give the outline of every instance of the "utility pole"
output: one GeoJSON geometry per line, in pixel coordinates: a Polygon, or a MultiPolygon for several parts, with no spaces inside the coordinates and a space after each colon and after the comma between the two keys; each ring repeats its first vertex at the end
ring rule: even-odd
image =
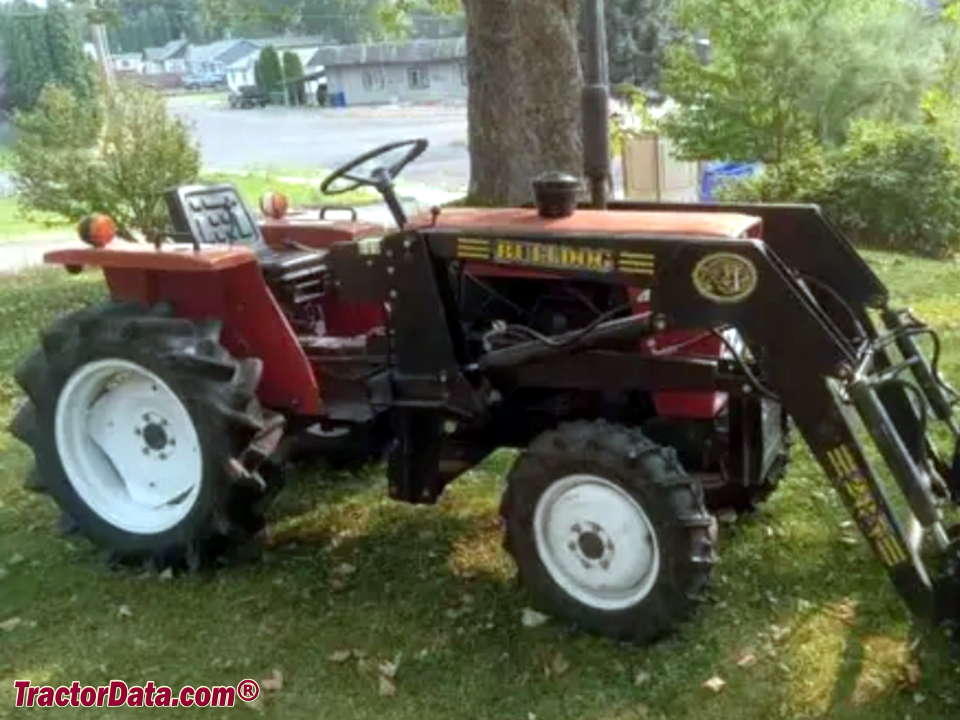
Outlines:
{"type": "Polygon", "coordinates": [[[112,66],[110,58],[106,28],[102,23],[96,22],[91,22],[91,31],[94,48],[97,55],[108,90],[112,90],[115,85],[115,80],[112,66]]]}

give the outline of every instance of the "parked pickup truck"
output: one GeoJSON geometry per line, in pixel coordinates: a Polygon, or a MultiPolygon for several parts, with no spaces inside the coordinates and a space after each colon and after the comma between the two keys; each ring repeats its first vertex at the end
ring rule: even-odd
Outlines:
{"type": "Polygon", "coordinates": [[[201,74],[193,74],[184,76],[183,80],[184,86],[187,90],[210,89],[216,89],[226,84],[226,78],[222,75],[211,73],[205,73],[201,74]]]}

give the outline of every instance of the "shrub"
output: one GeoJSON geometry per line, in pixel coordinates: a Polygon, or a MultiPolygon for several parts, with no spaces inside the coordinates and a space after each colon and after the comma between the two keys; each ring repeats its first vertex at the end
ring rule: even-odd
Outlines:
{"type": "Polygon", "coordinates": [[[786,156],[783,161],[748,179],[724,184],[717,192],[719,200],[730,202],[790,202],[819,204],[829,218],[857,245],[902,251],[929,257],[944,257],[960,250],[960,157],[956,143],[948,132],[936,125],[902,125],[862,119],[852,125],[848,141],[838,149],[825,150],[811,141],[786,156]]]}
{"type": "Polygon", "coordinates": [[[280,58],[276,50],[271,44],[262,49],[259,55],[258,60],[259,73],[258,86],[261,91],[270,94],[279,92],[283,90],[282,81],[282,70],[280,58]]]}
{"type": "Polygon", "coordinates": [[[284,89],[287,94],[288,101],[292,104],[299,105],[304,105],[306,100],[304,83],[302,81],[298,82],[291,82],[304,75],[304,69],[301,61],[299,55],[293,52],[284,52],[282,58],[282,64],[285,81],[288,83],[284,89]]]}
{"type": "Polygon", "coordinates": [[[858,245],[899,250],[927,256],[942,257],[960,250],[960,160],[955,142],[937,126],[921,125],[895,125],[871,121],[860,121],[852,127],[850,140],[834,154],[832,181],[820,201],[826,212],[858,245]]]}
{"type": "Polygon", "coordinates": [[[717,189],[716,195],[721,202],[792,202],[803,203],[818,202],[826,193],[832,182],[832,169],[829,156],[824,148],[809,138],[787,153],[779,164],[765,166],[762,171],[746,179],[723,182],[717,189]]]}
{"type": "Polygon", "coordinates": [[[27,211],[47,212],[73,223],[91,212],[105,212],[115,219],[121,238],[153,240],[168,230],[168,218],[162,195],[170,187],[195,181],[200,171],[200,155],[187,127],[168,113],[162,96],[138,84],[121,84],[107,96],[91,101],[82,100],[66,88],[50,85],[43,90],[34,109],[14,115],[17,140],[14,147],[13,172],[20,205],[27,211]]]}

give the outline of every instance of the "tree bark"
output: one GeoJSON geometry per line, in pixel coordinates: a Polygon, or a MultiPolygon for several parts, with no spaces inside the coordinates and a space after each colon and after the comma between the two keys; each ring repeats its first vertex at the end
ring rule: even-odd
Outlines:
{"type": "Polygon", "coordinates": [[[582,73],[579,56],[577,26],[579,3],[575,0],[464,0],[467,27],[468,105],[468,136],[471,167],[468,204],[516,206],[532,200],[531,179],[546,171],[561,171],[582,177],[581,99],[582,73]]]}

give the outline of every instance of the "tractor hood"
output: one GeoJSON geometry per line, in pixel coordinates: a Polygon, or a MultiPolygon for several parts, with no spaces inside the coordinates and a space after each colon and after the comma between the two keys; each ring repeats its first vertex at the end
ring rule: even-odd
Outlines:
{"type": "Polygon", "coordinates": [[[681,212],[619,210],[615,211],[582,209],[568,216],[556,218],[542,216],[535,208],[443,208],[438,215],[417,218],[411,225],[418,229],[431,229],[469,234],[521,236],[525,235],[568,234],[574,236],[595,235],[634,235],[664,237],[707,237],[726,238],[759,237],[761,218],[747,214],[708,212],[681,212]]]}

